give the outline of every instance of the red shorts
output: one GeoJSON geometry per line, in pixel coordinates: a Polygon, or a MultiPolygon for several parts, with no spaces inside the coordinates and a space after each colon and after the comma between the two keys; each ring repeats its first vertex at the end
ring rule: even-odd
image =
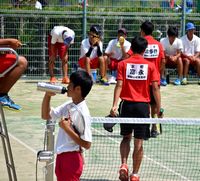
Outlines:
{"type": "Polygon", "coordinates": [[[166,67],[171,68],[176,68],[177,67],[177,63],[173,61],[172,61],[168,58],[166,58],[166,67]]]}
{"type": "Polygon", "coordinates": [[[14,67],[15,66],[17,62],[16,60],[16,56],[13,54],[0,54],[0,74],[4,74],[5,71],[6,73],[9,68],[10,68],[10,69],[14,67]]]}
{"type": "MultiPolygon", "coordinates": [[[[68,47],[63,43],[56,42],[55,44],[56,50],[56,57],[58,54],[61,59],[65,56],[66,51],[67,53],[68,47]]],[[[50,34],[48,37],[48,53],[50,58],[52,54],[51,49],[51,41],[52,37],[50,34]]]]}
{"type": "Polygon", "coordinates": [[[117,70],[118,63],[122,60],[111,59],[110,57],[110,62],[108,66],[109,69],[112,70],[117,70]]]}
{"type": "Polygon", "coordinates": [[[57,181],[79,181],[82,173],[83,167],[83,158],[80,152],[75,152],[76,151],[72,152],[68,152],[62,153],[57,155],[56,162],[55,172],[57,177],[57,181]]]}
{"type": "MultiPolygon", "coordinates": [[[[198,60],[199,61],[200,61],[199,58],[196,58],[196,61],[193,61],[189,60],[190,64],[190,65],[195,66],[198,60]]],[[[183,64],[185,62],[185,58],[188,58],[182,55],[183,64]]]]}
{"type": "MultiPolygon", "coordinates": [[[[90,60],[90,67],[91,69],[95,69],[99,68],[100,64],[99,63],[99,58],[97,57],[95,58],[90,60]]],[[[78,62],[80,67],[84,69],[85,69],[85,61],[86,57],[82,57],[84,58],[80,58],[78,62]]]]}

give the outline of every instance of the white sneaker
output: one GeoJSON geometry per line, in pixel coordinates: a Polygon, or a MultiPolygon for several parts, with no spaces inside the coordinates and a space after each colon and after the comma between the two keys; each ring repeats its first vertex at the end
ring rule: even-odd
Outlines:
{"type": "Polygon", "coordinates": [[[117,77],[111,76],[108,81],[110,84],[116,84],[117,83],[116,78],[117,77]]]}

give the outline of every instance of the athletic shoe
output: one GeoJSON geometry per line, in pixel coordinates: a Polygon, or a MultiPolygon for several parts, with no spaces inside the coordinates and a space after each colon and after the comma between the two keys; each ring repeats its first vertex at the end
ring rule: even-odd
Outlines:
{"type": "Polygon", "coordinates": [[[2,106],[11,110],[17,111],[21,110],[21,107],[18,105],[13,102],[15,101],[12,101],[8,95],[4,95],[6,96],[0,97],[0,102],[2,105],[2,106]]]}
{"type": "Polygon", "coordinates": [[[156,138],[159,134],[157,130],[152,130],[151,132],[151,136],[152,138],[156,138]]]}
{"type": "Polygon", "coordinates": [[[130,177],[130,181],[140,181],[140,179],[138,175],[131,175],[130,177]]]}
{"type": "Polygon", "coordinates": [[[181,82],[182,85],[187,85],[187,78],[183,78],[181,82]]]}
{"type": "Polygon", "coordinates": [[[110,85],[111,84],[116,84],[117,83],[116,78],[117,77],[111,76],[108,81],[110,85]]]}
{"type": "Polygon", "coordinates": [[[200,85],[200,77],[198,80],[198,85],[200,85]]]}
{"type": "Polygon", "coordinates": [[[65,84],[69,84],[70,81],[68,76],[64,77],[63,76],[62,83],[65,84]]]}
{"type": "Polygon", "coordinates": [[[174,82],[174,85],[178,85],[176,86],[181,85],[181,83],[180,79],[177,78],[174,82]]]}
{"type": "Polygon", "coordinates": [[[127,164],[123,163],[125,164],[123,164],[120,166],[119,175],[119,179],[122,181],[128,181],[128,168],[127,164]]]}
{"type": "Polygon", "coordinates": [[[50,79],[50,83],[56,83],[57,81],[56,77],[51,77],[50,79]]]}
{"type": "Polygon", "coordinates": [[[166,86],[167,84],[166,79],[162,78],[161,77],[160,84],[162,86],[166,86]]]}
{"type": "Polygon", "coordinates": [[[105,78],[101,78],[100,80],[100,84],[108,86],[109,84],[108,80],[105,78]]]}

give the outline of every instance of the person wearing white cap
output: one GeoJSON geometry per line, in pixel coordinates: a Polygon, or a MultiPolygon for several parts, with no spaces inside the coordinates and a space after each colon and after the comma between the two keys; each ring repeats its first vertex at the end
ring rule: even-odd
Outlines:
{"type": "Polygon", "coordinates": [[[186,35],[182,36],[181,39],[183,46],[182,58],[183,62],[183,78],[181,82],[182,85],[186,85],[187,83],[187,77],[189,70],[190,64],[192,67],[193,65],[196,70],[199,77],[198,84],[200,84],[200,57],[199,59],[200,51],[200,39],[194,34],[195,30],[195,27],[193,23],[189,22],[186,25],[186,35]]]}
{"type": "Polygon", "coordinates": [[[54,26],[54,28],[52,29],[48,38],[48,44],[49,62],[49,63],[50,82],[55,84],[57,80],[55,76],[54,77],[54,72],[55,62],[57,55],[59,56],[62,62],[62,66],[63,76],[62,83],[67,84],[69,83],[68,72],[68,50],[70,46],[70,45],[74,43],[75,34],[74,31],[67,27],[63,26],[54,26]]]}

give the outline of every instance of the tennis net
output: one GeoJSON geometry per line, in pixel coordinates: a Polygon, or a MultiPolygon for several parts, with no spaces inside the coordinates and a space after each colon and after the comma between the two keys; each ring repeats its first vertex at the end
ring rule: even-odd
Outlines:
{"type": "MultiPolygon", "coordinates": [[[[118,173],[121,162],[119,149],[122,138],[120,135],[120,123],[146,123],[151,124],[155,123],[158,124],[162,123],[163,133],[156,138],[151,138],[143,143],[144,155],[141,166],[139,171],[140,179],[142,181],[198,181],[200,177],[200,119],[169,118],[157,119],[120,118],[110,118],[94,117],[92,122],[93,140],[92,146],[90,150],[85,151],[85,162],[84,171],[81,180],[84,181],[117,181],[119,176],[118,173]],[[103,128],[103,123],[117,123],[113,128],[113,133],[107,131],[103,128]]],[[[133,140],[131,143],[131,149],[128,160],[129,170],[132,171],[132,162],[133,140]]]]}

